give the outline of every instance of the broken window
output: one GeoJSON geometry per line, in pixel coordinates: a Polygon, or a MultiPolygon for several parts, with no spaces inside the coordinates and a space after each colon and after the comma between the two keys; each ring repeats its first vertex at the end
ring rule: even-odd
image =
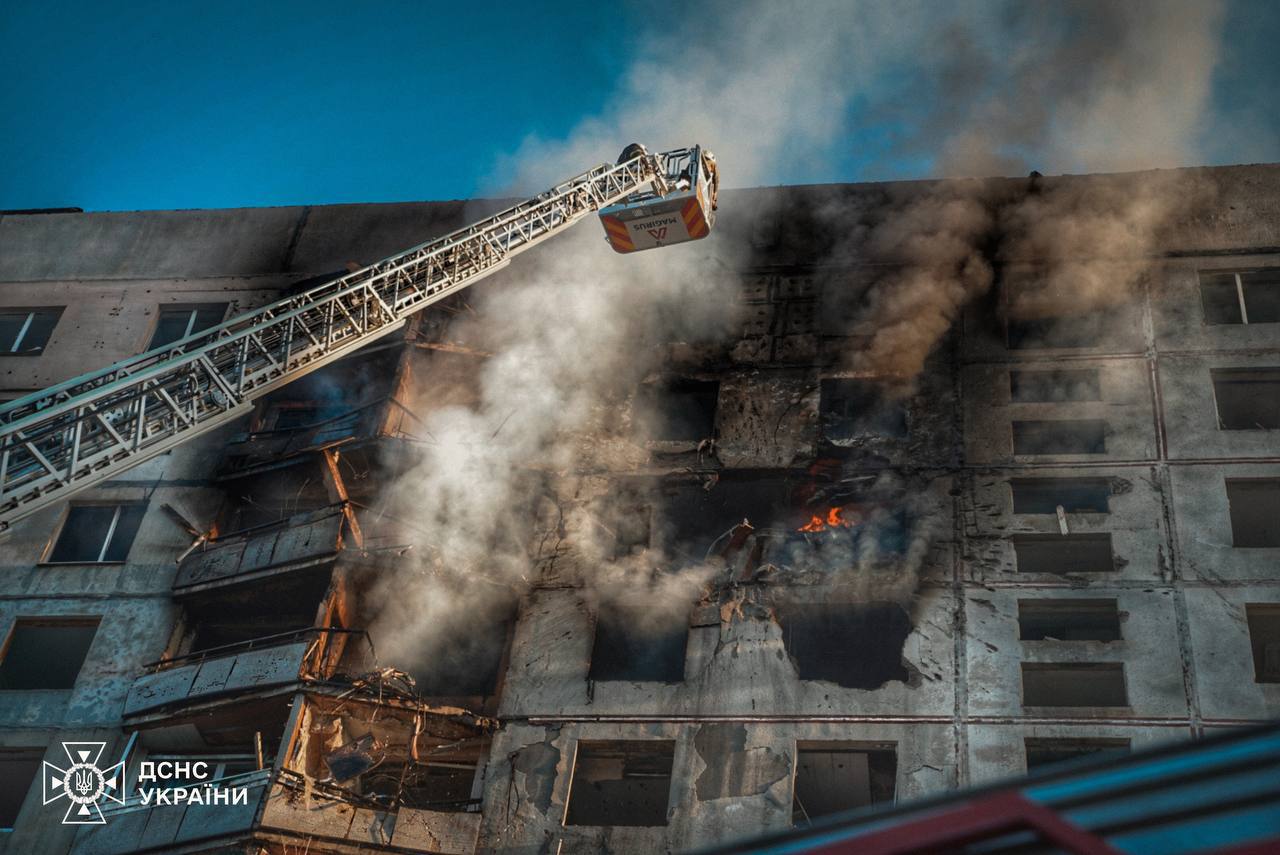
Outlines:
{"type": "Polygon", "coordinates": [[[892,802],[894,798],[896,778],[896,753],[892,748],[882,749],[836,743],[800,742],[797,746],[793,799],[793,825],[803,826],[818,818],[874,804],[892,802]]]}
{"type": "Polygon", "coordinates": [[[438,640],[431,650],[429,658],[411,668],[407,668],[416,681],[419,692],[424,696],[463,698],[488,697],[496,695],[506,662],[510,639],[516,616],[516,604],[512,601],[493,613],[473,616],[468,623],[469,632],[454,632],[438,640]]]}
{"type": "Polygon", "coordinates": [[[1106,452],[1106,420],[1054,420],[1012,421],[1012,432],[1014,453],[1020,455],[1102,454],[1106,452]]]}
{"type": "Polygon", "coordinates": [[[10,633],[0,664],[0,690],[59,690],[73,688],[98,628],[99,618],[18,618],[10,633]]]}
{"type": "Polygon", "coordinates": [[[1232,529],[1233,546],[1237,548],[1280,548],[1280,479],[1226,479],[1225,483],[1232,529]]]}
{"type": "Polygon", "coordinates": [[[1280,268],[1265,268],[1256,270],[1233,272],[1200,272],[1201,297],[1206,325],[1280,323],[1280,268]]]}
{"type": "Polygon", "coordinates": [[[905,402],[887,397],[883,383],[870,379],[841,378],[822,380],[820,387],[820,413],[822,436],[830,440],[840,440],[869,435],[899,438],[907,436],[907,416],[905,402]]]}
{"type": "Polygon", "coordinates": [[[1255,670],[1255,681],[1261,683],[1280,683],[1280,604],[1246,604],[1246,613],[1255,670]]]}
{"type": "Polygon", "coordinates": [[[12,831],[26,796],[40,769],[45,749],[37,748],[28,749],[0,749],[0,831],[12,831]]]}
{"type": "Polygon", "coordinates": [[[1069,707],[1124,706],[1128,704],[1122,663],[1024,663],[1022,664],[1023,706],[1040,706],[1069,707]]]}
{"type": "Polygon", "coordinates": [[[332,577],[327,566],[263,580],[248,589],[233,589],[191,600],[186,607],[186,622],[190,629],[188,652],[196,652],[236,645],[273,636],[299,632],[315,626],[319,606],[327,591],[332,577]]]}
{"type": "Polygon", "coordinates": [[[1110,480],[1097,478],[1026,478],[1010,480],[1014,514],[1055,514],[1060,505],[1065,513],[1109,513],[1110,480]]]}
{"type": "Polygon", "coordinates": [[[656,441],[699,441],[713,436],[719,391],[719,381],[706,381],[681,378],[645,386],[637,396],[637,425],[647,438],[656,441]]]}
{"type": "Polygon", "coordinates": [[[1121,639],[1119,614],[1116,599],[1020,599],[1018,603],[1020,640],[1113,641],[1121,639]]]}
{"type": "Polygon", "coordinates": [[[688,631],[688,614],[683,612],[672,615],[662,614],[653,607],[629,607],[613,604],[599,608],[596,619],[595,636],[588,679],[599,681],[646,681],[676,683],[683,681],[688,631]]]}
{"type": "Polygon", "coordinates": [[[668,740],[619,740],[603,742],[578,742],[564,825],[601,826],[666,826],[675,743],[668,740]]]}
{"type": "Polygon", "coordinates": [[[1110,532],[1060,535],[1020,535],[1012,537],[1016,558],[1017,572],[1062,574],[1079,573],[1110,572],[1115,570],[1110,532]]]}
{"type": "Polygon", "coordinates": [[[1012,402],[1023,403],[1086,401],[1101,401],[1101,390],[1100,371],[1096,369],[1076,369],[1072,370],[1013,370],[1009,371],[1011,398],[1012,402]]]}
{"type": "Polygon", "coordinates": [[[1025,742],[1026,768],[1028,772],[1057,763],[1082,757],[1109,754],[1120,754],[1130,751],[1130,740],[1121,738],[1058,739],[1048,738],[1027,738],[1025,742]]]}
{"type": "Polygon", "coordinates": [[[608,520],[609,533],[613,538],[612,559],[618,560],[646,550],[650,545],[651,533],[652,507],[625,493],[615,501],[612,501],[602,515],[608,520]]]}
{"type": "Polygon", "coordinates": [[[1010,318],[1007,325],[1007,341],[1009,349],[1054,348],[1084,348],[1096,346],[1102,339],[1107,329],[1108,315],[1099,312],[1066,317],[1023,319],[1010,318]]]}
{"type": "Polygon", "coordinates": [[[903,646],[912,629],[911,621],[903,607],[893,603],[792,603],[778,608],[778,618],[783,631],[784,644],[802,680],[822,680],[857,689],[877,689],[892,680],[907,681],[910,675],[903,661],[903,646]]]}
{"type": "Polygon", "coordinates": [[[1211,372],[1218,415],[1218,427],[1223,430],[1243,430],[1280,429],[1280,369],[1241,369],[1215,370],[1211,372]]]}
{"type": "Polygon", "coordinates": [[[36,356],[42,353],[63,310],[60,306],[55,308],[7,309],[0,311],[0,355],[15,356],[36,356]]]}
{"type": "Polygon", "coordinates": [[[45,561],[51,563],[108,563],[125,561],[147,506],[141,503],[124,504],[79,504],[71,506],[53,547],[45,561]]]}
{"type": "Polygon", "coordinates": [[[221,323],[228,307],[228,303],[208,303],[204,304],[172,305],[162,306],[159,310],[156,326],[147,350],[159,348],[221,323]]]}
{"type": "Polygon", "coordinates": [[[359,788],[362,795],[371,796],[387,806],[440,811],[466,812],[479,810],[478,776],[488,753],[489,739],[478,739],[426,751],[420,762],[384,762],[360,776],[359,788]]]}

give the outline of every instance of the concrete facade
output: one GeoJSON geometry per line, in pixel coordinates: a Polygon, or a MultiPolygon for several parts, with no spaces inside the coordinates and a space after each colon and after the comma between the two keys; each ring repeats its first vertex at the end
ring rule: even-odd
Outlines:
{"type": "MultiPolygon", "coordinates": [[[[719,382],[710,440],[634,440],[639,397],[621,399],[573,468],[549,478],[559,513],[534,510],[529,550],[534,573],[521,591],[493,691],[434,691],[419,699],[378,682],[352,689],[369,580],[397,572],[396,554],[367,545],[398,542],[365,512],[410,431],[395,414],[415,408],[408,385],[443,370],[435,310],[391,344],[393,378],[360,400],[377,415],[341,437],[343,470],[324,429],[273,429],[264,403],[249,423],[195,440],[76,497],[75,503],[146,505],[125,561],[49,562],[69,509],[55,506],[20,522],[0,545],[0,637],[9,639],[20,619],[98,618],[98,628],[71,689],[9,688],[0,669],[0,761],[25,751],[64,766],[61,741],[105,741],[112,762],[134,735],[129,763],[172,756],[245,758],[260,739],[262,768],[247,772],[254,808],[179,818],[130,804],[98,829],[61,825],[63,804],[44,806],[34,778],[0,847],[12,852],[245,851],[361,851],[670,852],[792,825],[804,751],[849,751],[870,769],[888,751],[892,772],[863,771],[868,792],[902,800],[1024,773],[1030,745],[1149,744],[1280,716],[1280,684],[1259,679],[1246,607],[1280,606],[1280,548],[1234,547],[1227,479],[1280,479],[1280,429],[1220,430],[1211,370],[1280,367],[1280,323],[1205,324],[1199,274],[1280,267],[1280,164],[1184,171],[1215,188],[1211,204],[1183,213],[1150,252],[1142,286],[1117,305],[1088,347],[1012,349],[992,299],[971,301],[930,355],[902,406],[904,431],[877,428],[850,438],[824,434],[822,382],[858,377],[840,363],[872,330],[837,307],[904,263],[841,248],[841,234],[871,227],[938,184],[824,186],[726,192],[713,246],[743,262],[730,272],[737,295],[729,334],[712,343],[664,342],[664,374],[719,382]],[[857,584],[793,579],[778,571],[777,542],[757,533],[718,554],[726,578],[691,604],[681,680],[592,679],[599,616],[580,580],[599,559],[567,513],[628,489],[707,497],[795,495],[822,470],[838,481],[879,480],[866,504],[911,507],[912,545],[868,568],[857,584]],[[866,689],[835,679],[808,678],[787,615],[822,608],[888,603],[910,620],[888,662],[901,673],[866,689]],[[620,754],[646,742],[670,752],[664,825],[568,823],[593,750],[626,769],[620,754]],[[334,784],[333,757],[365,735],[382,747],[388,768],[416,763],[420,737],[444,752],[466,746],[449,768],[476,770],[451,807],[378,803],[372,782],[353,794],[334,784]],[[1098,666],[1119,666],[1123,703],[1026,704],[1023,681],[1040,666],[1083,666],[1086,681],[1098,666]],[[1113,601],[1118,639],[1026,638],[1020,612],[1056,600],[1069,616],[1081,601],[1113,601]],[[1011,481],[1078,478],[1105,485],[1106,510],[1015,513],[1011,481]],[[279,521],[231,532],[198,547],[165,505],[202,527],[250,496],[275,495],[269,482],[297,487],[279,521]],[[1012,424],[1066,421],[1101,422],[1106,447],[1087,453],[1017,453],[1012,424]],[[1097,378],[1096,400],[1013,401],[1010,371],[1081,371],[1097,378]],[[1032,549],[1052,557],[1065,535],[1110,549],[1105,567],[1030,569],[1032,549]],[[182,679],[167,704],[130,702],[141,688],[182,679]],[[337,508],[346,524],[314,523],[322,508],[337,508]],[[361,467],[380,475],[342,480],[361,467]]],[[[62,315],[39,356],[0,356],[0,397],[11,398],[145,350],[163,306],[226,303],[227,316],[272,301],[290,288],[399,251],[491,211],[494,204],[461,202],[246,210],[0,216],[0,310],[62,306],[62,315]]],[[[828,660],[883,659],[883,652],[833,647],[828,660]]],[[[1020,194],[1024,181],[991,182],[997,194],[1020,194]]]]}

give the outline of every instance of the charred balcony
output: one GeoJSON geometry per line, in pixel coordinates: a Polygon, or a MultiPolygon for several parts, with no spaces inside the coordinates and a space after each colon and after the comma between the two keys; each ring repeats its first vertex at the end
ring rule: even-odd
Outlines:
{"type": "Polygon", "coordinates": [[[468,853],[474,850],[481,820],[480,801],[490,736],[497,723],[459,708],[426,705],[393,672],[385,671],[342,691],[309,692],[302,698],[290,736],[263,807],[256,837],[286,843],[305,836],[309,852],[363,852],[371,844],[408,852],[468,853]]]}
{"type": "Polygon", "coordinates": [[[376,461],[381,441],[419,439],[422,433],[421,420],[414,410],[410,383],[411,363],[419,359],[417,349],[395,343],[376,345],[316,371],[267,396],[256,406],[247,431],[231,438],[218,471],[220,479],[234,479],[286,466],[297,457],[329,449],[342,449],[346,454],[367,456],[376,461]]]}
{"type": "Polygon", "coordinates": [[[352,544],[352,510],[347,503],[337,503],[314,510],[307,510],[277,521],[262,523],[228,535],[202,541],[180,560],[173,588],[175,596],[183,597],[223,588],[255,583],[263,579],[283,574],[302,573],[328,567],[352,544]]]}
{"type": "Polygon", "coordinates": [[[300,629],[262,636],[239,642],[206,647],[187,654],[149,664],[134,682],[127,696],[123,717],[127,726],[139,727],[187,712],[193,707],[287,693],[306,683],[324,680],[336,674],[346,646],[365,637],[359,631],[331,627],[300,629]]]}

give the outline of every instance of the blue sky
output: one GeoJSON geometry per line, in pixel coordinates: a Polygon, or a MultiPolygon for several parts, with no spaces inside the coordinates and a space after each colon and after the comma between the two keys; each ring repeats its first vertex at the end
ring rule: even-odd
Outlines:
{"type": "MultiPolygon", "coordinates": [[[[499,190],[532,139],[543,150],[580,132],[585,119],[616,116],[633,70],[665,38],[659,27],[684,27],[674,51],[698,51],[700,34],[728,7],[667,2],[492,4],[405,2],[71,2],[6,0],[0,8],[0,208],[78,206],[90,211],[460,198],[499,190]]],[[[750,174],[762,183],[924,177],[936,173],[941,155],[928,134],[912,135],[943,112],[942,77],[923,75],[909,90],[910,109],[886,109],[904,99],[900,82],[911,75],[890,58],[834,101],[834,126],[793,142],[784,123],[776,151],[801,153],[767,162],[750,174]]],[[[1211,121],[1197,131],[1204,161],[1280,160],[1280,125],[1274,112],[1280,85],[1280,4],[1236,2],[1227,8],[1209,102],[1211,121]],[[1215,141],[1216,131],[1229,124],[1248,138],[1215,141]]],[[[848,84],[835,78],[814,83],[823,90],[848,84]]]]}

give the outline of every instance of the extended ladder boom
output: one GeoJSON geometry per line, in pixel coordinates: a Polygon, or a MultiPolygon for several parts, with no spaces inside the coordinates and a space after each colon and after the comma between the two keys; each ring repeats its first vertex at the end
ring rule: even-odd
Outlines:
{"type": "Polygon", "coordinates": [[[289,297],[178,341],[0,406],[0,533],[15,521],[250,411],[253,400],[402,326],[409,316],[501,268],[515,254],[561,232],[583,217],[651,185],[660,194],[668,191],[658,155],[641,154],[616,165],[603,164],[522,203],[465,228],[295,296],[289,297]]]}

